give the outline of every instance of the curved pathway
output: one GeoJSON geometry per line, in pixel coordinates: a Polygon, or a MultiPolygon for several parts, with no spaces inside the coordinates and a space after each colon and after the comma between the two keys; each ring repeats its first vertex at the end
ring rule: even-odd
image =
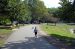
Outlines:
{"type": "Polygon", "coordinates": [[[36,39],[33,32],[33,27],[38,25],[30,25],[22,27],[17,30],[15,30],[7,40],[6,40],[4,48],[1,49],[57,49],[57,48],[51,45],[44,39],[40,33],[38,33],[38,37],[36,39]]]}

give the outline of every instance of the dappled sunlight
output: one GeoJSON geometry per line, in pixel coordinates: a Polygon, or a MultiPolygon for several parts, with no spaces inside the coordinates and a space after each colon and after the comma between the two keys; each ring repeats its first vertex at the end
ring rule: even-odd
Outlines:
{"type": "Polygon", "coordinates": [[[75,34],[70,32],[69,28],[70,29],[71,28],[75,28],[75,25],[71,26],[72,25],[67,25],[66,23],[62,24],[58,23],[57,24],[56,26],[52,26],[52,24],[50,22],[48,25],[46,24],[41,25],[42,30],[44,30],[48,35],[48,37],[46,37],[49,42],[54,45],[60,48],[71,49],[75,49],[75,34]]]}
{"type": "Polygon", "coordinates": [[[46,43],[45,44],[46,40],[45,42],[43,37],[34,38],[36,37],[26,37],[24,38],[29,40],[25,41],[24,40],[22,41],[23,40],[19,41],[16,41],[12,42],[14,43],[10,42],[7,44],[5,44],[5,45],[2,49],[6,48],[11,49],[48,49],[52,48],[53,49],[57,49],[52,47],[54,46],[50,46],[50,44],[46,43]]]}
{"type": "Polygon", "coordinates": [[[70,31],[71,28],[75,28],[75,25],[71,26],[72,25],[68,25],[64,23],[64,24],[57,23],[57,25],[56,26],[52,26],[50,22],[48,26],[47,24],[42,25],[42,29],[45,31],[49,34],[56,34],[65,36],[70,37],[74,37],[75,39],[75,34],[72,34],[70,31]]]}
{"type": "Polygon", "coordinates": [[[45,36],[46,40],[51,44],[55,46],[60,48],[60,49],[64,48],[65,49],[75,49],[75,38],[74,38],[63,36],[56,34],[50,34],[50,36],[45,36]]]}

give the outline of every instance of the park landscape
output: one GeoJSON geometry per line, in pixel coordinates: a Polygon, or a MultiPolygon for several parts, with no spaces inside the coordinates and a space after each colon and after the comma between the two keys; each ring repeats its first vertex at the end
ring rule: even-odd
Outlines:
{"type": "MultiPolygon", "coordinates": [[[[0,0],[0,49],[75,49],[75,0],[59,0],[58,4],[61,6],[55,7],[46,7],[45,2],[44,4],[44,0],[0,0]],[[37,27],[38,31],[38,36],[36,39],[33,33],[34,26],[35,27],[37,27]],[[44,32],[41,32],[42,31],[44,32]]],[[[52,6],[51,4],[50,6],[52,6]]]]}

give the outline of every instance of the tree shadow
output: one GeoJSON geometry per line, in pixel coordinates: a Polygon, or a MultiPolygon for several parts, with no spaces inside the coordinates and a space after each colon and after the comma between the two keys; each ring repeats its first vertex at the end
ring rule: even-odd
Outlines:
{"type": "Polygon", "coordinates": [[[75,25],[75,23],[67,23],[67,25],[75,25]]]}
{"type": "Polygon", "coordinates": [[[59,40],[61,42],[66,44],[71,47],[75,47],[75,38],[68,37],[55,34],[51,34],[50,36],[55,38],[59,40]]]}
{"type": "Polygon", "coordinates": [[[57,49],[57,48],[53,46],[49,46],[51,45],[45,42],[48,42],[43,40],[45,39],[42,37],[34,38],[36,37],[25,37],[25,40],[18,41],[12,42],[14,43],[10,42],[8,44],[4,44],[6,45],[1,49],[7,48],[8,49],[51,49],[49,48],[53,49],[57,49]]]}
{"type": "Polygon", "coordinates": [[[13,28],[10,26],[0,26],[0,29],[7,29],[8,30],[13,28]]]}

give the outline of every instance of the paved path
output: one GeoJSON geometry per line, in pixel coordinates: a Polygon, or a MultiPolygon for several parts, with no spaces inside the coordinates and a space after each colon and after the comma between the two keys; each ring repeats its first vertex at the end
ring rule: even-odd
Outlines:
{"type": "Polygon", "coordinates": [[[10,37],[6,40],[4,48],[1,49],[57,49],[57,48],[51,45],[42,37],[40,33],[38,33],[38,38],[35,38],[32,27],[37,26],[35,25],[30,25],[22,27],[21,28],[13,32],[10,37]]]}

